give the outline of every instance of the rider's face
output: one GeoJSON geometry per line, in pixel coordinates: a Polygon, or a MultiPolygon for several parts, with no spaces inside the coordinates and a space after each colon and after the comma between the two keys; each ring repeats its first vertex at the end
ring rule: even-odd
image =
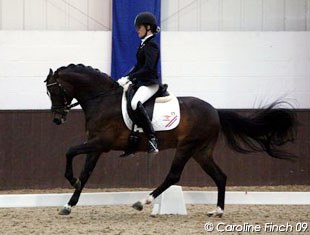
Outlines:
{"type": "MultiPolygon", "coordinates": [[[[142,38],[149,34],[150,31],[147,31],[146,27],[143,25],[139,25],[141,26],[136,27],[136,31],[140,39],[141,38],[142,38]]],[[[149,27],[148,25],[147,27],[149,27]]]]}

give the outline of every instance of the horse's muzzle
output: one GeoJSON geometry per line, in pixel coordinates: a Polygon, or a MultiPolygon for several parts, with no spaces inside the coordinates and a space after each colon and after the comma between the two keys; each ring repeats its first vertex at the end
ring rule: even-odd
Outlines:
{"type": "Polygon", "coordinates": [[[56,125],[60,125],[66,122],[66,117],[64,115],[60,115],[56,113],[54,117],[53,121],[56,125]]]}
{"type": "Polygon", "coordinates": [[[66,121],[64,119],[60,118],[54,118],[53,121],[56,125],[60,125],[64,123],[66,121]]]}

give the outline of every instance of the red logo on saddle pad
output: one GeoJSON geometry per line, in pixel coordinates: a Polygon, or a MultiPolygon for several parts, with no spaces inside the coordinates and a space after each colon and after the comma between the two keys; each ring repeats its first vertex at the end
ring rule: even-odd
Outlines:
{"type": "Polygon", "coordinates": [[[177,121],[178,116],[176,115],[174,114],[176,113],[171,113],[171,115],[164,115],[162,121],[167,122],[168,122],[165,126],[165,127],[169,127],[176,121],[177,121]]]}

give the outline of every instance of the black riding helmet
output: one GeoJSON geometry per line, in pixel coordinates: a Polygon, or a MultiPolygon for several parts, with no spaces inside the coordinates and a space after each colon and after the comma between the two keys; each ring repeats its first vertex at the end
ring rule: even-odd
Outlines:
{"type": "Polygon", "coordinates": [[[150,25],[152,33],[158,33],[160,29],[157,25],[155,16],[152,13],[148,12],[140,12],[136,17],[134,21],[134,25],[135,27],[139,27],[139,26],[143,25],[145,26],[150,25]]]}

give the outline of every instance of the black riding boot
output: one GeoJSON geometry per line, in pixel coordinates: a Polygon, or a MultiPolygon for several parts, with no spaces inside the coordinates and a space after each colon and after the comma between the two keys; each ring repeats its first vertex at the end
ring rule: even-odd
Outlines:
{"type": "Polygon", "coordinates": [[[159,152],[158,147],[158,143],[157,139],[155,135],[155,132],[150,119],[142,103],[140,102],[138,102],[137,109],[136,111],[139,116],[139,123],[137,123],[139,127],[141,127],[147,136],[148,137],[149,147],[149,153],[156,154],[159,152]]]}

